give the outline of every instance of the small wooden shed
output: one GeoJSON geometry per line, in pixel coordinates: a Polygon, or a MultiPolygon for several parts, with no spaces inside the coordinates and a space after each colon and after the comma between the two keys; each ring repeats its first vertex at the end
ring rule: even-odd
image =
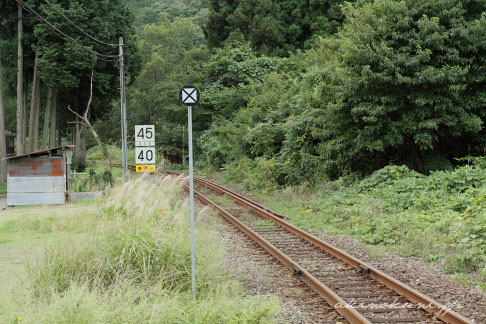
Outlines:
{"type": "Polygon", "coordinates": [[[69,199],[71,192],[71,167],[72,155],[74,146],[67,146],[63,147],[58,147],[11,157],[7,158],[8,164],[7,187],[7,206],[47,204],[64,204],[69,199]]]}

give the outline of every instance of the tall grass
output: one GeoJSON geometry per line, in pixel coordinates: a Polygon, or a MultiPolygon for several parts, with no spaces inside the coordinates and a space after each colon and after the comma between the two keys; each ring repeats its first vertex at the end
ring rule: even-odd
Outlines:
{"type": "Polygon", "coordinates": [[[28,265],[31,293],[35,302],[34,323],[218,323],[271,323],[279,308],[275,301],[259,297],[245,297],[238,284],[229,279],[222,266],[222,244],[216,233],[199,218],[197,225],[197,267],[198,299],[193,301],[190,289],[191,270],[188,209],[187,202],[181,198],[181,182],[185,179],[168,176],[160,178],[142,177],[112,189],[108,196],[99,201],[99,212],[95,215],[92,229],[76,239],[62,241],[47,248],[39,260],[28,265]]]}

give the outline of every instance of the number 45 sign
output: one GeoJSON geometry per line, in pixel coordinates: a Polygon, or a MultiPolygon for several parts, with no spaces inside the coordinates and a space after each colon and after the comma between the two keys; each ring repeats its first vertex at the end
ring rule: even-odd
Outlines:
{"type": "Polygon", "coordinates": [[[155,145],[155,138],[154,125],[136,125],[135,128],[135,146],[140,147],[154,147],[155,145]]]}
{"type": "Polygon", "coordinates": [[[137,166],[136,169],[137,172],[155,172],[155,132],[154,125],[135,125],[135,154],[136,154],[135,158],[137,166]]]}

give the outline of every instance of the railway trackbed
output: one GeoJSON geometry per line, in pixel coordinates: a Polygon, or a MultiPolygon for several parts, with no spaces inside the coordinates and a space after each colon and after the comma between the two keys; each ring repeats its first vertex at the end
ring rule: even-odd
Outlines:
{"type": "MultiPolygon", "coordinates": [[[[268,252],[320,296],[338,313],[350,323],[475,323],[465,317],[449,309],[438,302],[366,263],[296,227],[285,221],[285,217],[255,202],[212,182],[197,177],[194,179],[196,187],[195,195],[197,199],[215,209],[227,221],[235,226],[268,252]],[[235,203],[249,212],[243,212],[230,206],[235,203]]],[[[341,321],[329,321],[329,323],[337,323],[341,321]]],[[[168,171],[176,175],[181,173],[168,171]]]]}
{"type": "MultiPolygon", "coordinates": [[[[285,216],[275,212],[252,200],[219,185],[196,176],[194,180],[196,187],[195,196],[199,201],[212,207],[228,222],[236,227],[265,250],[326,301],[329,306],[349,323],[355,324],[384,323],[397,323],[414,324],[418,323],[437,324],[441,323],[460,324],[476,324],[469,319],[374,267],[298,228],[285,221],[285,216]],[[235,204],[251,211],[230,213],[231,208],[215,202],[218,196],[224,196],[224,200],[231,200],[235,204]]],[[[162,172],[178,176],[183,173],[165,170],[162,172]]],[[[329,324],[341,324],[342,320],[333,320],[324,323],[329,324]]]]}

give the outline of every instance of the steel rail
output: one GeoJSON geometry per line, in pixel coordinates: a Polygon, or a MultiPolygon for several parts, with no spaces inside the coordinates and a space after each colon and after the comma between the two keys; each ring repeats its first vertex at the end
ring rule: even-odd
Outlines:
{"type": "Polygon", "coordinates": [[[296,227],[277,217],[247,200],[240,199],[237,194],[225,188],[203,179],[195,178],[195,181],[216,192],[223,193],[240,204],[251,209],[256,213],[264,217],[273,221],[281,227],[295,234],[310,243],[365,273],[413,303],[421,306],[421,308],[446,323],[453,324],[474,324],[472,321],[445,306],[411,287],[388,275],[376,268],[360,260],[340,249],[335,247],[296,227]]]}
{"type": "MultiPolygon", "coordinates": [[[[197,191],[194,191],[196,198],[217,210],[223,217],[234,225],[254,241],[278,260],[286,267],[293,271],[293,273],[306,283],[312,290],[318,294],[332,307],[352,324],[372,324],[369,320],[353,308],[345,301],[310,273],[272,244],[236,218],[227,211],[197,191]]],[[[187,185],[184,189],[188,190],[187,185]]]]}
{"type": "MultiPolygon", "coordinates": [[[[247,202],[253,204],[251,205],[256,206],[263,210],[264,210],[282,219],[286,218],[287,217],[270,209],[252,200],[237,193],[233,191],[231,191],[232,195],[230,198],[231,198],[237,202],[243,200],[247,202]]],[[[219,185],[198,177],[196,177],[195,181],[199,182],[198,183],[211,185],[213,188],[221,193],[226,193],[227,189],[219,185]]]]}
{"type": "MultiPolygon", "coordinates": [[[[252,200],[233,191],[231,191],[232,195],[228,198],[230,198],[237,202],[243,200],[250,203],[254,206],[256,206],[263,210],[264,210],[278,217],[283,219],[287,217],[270,209],[270,208],[264,206],[252,200]]],[[[212,186],[212,189],[222,194],[226,193],[227,189],[219,185],[204,179],[198,177],[194,177],[194,181],[203,185],[207,184],[212,186]]],[[[162,171],[169,174],[177,175],[184,174],[181,172],[173,171],[169,170],[162,171]]]]}
{"type": "MultiPolygon", "coordinates": [[[[376,268],[360,260],[340,249],[331,245],[304,231],[286,222],[278,216],[250,200],[223,187],[195,176],[194,181],[208,188],[219,193],[223,193],[239,204],[248,207],[261,216],[273,221],[281,227],[295,234],[304,240],[345,262],[351,266],[360,270],[405,298],[411,302],[421,306],[422,309],[448,324],[475,324],[472,321],[445,306],[411,287],[388,275],[376,268]]],[[[233,216],[200,193],[196,193],[197,198],[215,208],[227,219],[241,230],[248,234],[252,238],[266,250],[273,255],[286,266],[303,275],[302,279],[315,291],[318,293],[333,307],[337,305],[334,301],[339,299],[334,299],[333,295],[324,295],[313,289],[319,289],[323,286],[341,300],[343,300],[303,268],[289,258],[269,242],[238,220],[233,216]],[[273,249],[278,251],[275,255],[267,249],[273,249]],[[317,283],[310,279],[310,278],[316,279],[317,283]]],[[[181,176],[182,172],[163,170],[167,173],[181,176]]],[[[367,322],[351,322],[354,323],[370,323],[363,315],[357,313],[367,322]]],[[[348,315],[342,314],[346,319],[351,321],[347,316],[354,316],[354,314],[348,315]]],[[[341,309],[335,309],[341,314],[341,309]]],[[[340,305],[347,305],[343,299],[344,304],[340,305]]]]}

